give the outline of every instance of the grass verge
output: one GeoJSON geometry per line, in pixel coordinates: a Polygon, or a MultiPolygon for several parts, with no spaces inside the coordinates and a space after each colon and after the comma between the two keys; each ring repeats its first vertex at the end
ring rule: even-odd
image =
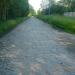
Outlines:
{"type": "Polygon", "coordinates": [[[67,32],[71,33],[75,33],[75,18],[68,17],[56,15],[47,16],[43,15],[40,15],[36,17],[50,24],[55,27],[62,29],[67,32]]]}
{"type": "Polygon", "coordinates": [[[7,33],[14,28],[20,23],[28,18],[28,17],[24,18],[19,18],[12,20],[8,20],[4,22],[1,22],[0,25],[0,37],[1,37],[5,34],[7,33]]]}

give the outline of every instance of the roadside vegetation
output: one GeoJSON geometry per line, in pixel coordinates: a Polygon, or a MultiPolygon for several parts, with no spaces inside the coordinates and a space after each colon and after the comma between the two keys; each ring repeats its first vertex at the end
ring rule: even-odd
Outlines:
{"type": "Polygon", "coordinates": [[[0,0],[0,37],[4,35],[6,33],[12,29],[17,26],[17,24],[21,23],[22,21],[26,19],[29,13],[29,7],[28,0],[0,0]]]}
{"type": "Polygon", "coordinates": [[[75,33],[75,19],[73,18],[63,16],[55,15],[47,16],[43,15],[39,15],[38,18],[48,23],[54,27],[56,28],[60,28],[67,32],[74,33],[75,33]]]}
{"type": "Polygon", "coordinates": [[[5,21],[6,22],[1,22],[0,25],[0,37],[4,36],[3,35],[7,33],[18,25],[25,20],[29,18],[30,17],[21,17],[23,18],[18,18],[5,21]]]}
{"type": "Polygon", "coordinates": [[[38,13],[37,17],[42,20],[46,22],[55,27],[57,27],[64,30],[65,31],[72,33],[75,33],[75,17],[74,19],[72,11],[73,12],[75,12],[75,0],[59,0],[57,3],[56,0],[48,0],[49,4],[48,5],[44,4],[44,0],[43,3],[42,2],[41,7],[42,9],[38,11],[38,13]],[[67,16],[64,16],[64,12],[65,13],[68,12],[67,16]],[[70,11],[72,16],[72,17],[69,17],[69,13],[70,11]]]}

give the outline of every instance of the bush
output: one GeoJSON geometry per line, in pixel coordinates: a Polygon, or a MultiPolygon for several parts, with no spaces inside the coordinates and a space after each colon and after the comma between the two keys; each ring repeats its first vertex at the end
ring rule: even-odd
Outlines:
{"type": "Polygon", "coordinates": [[[26,19],[23,18],[18,18],[14,20],[10,20],[6,21],[0,23],[0,38],[2,36],[9,31],[15,27],[24,20],[26,19]]]}
{"type": "Polygon", "coordinates": [[[57,15],[47,16],[43,16],[41,15],[37,17],[40,19],[41,19],[46,22],[50,24],[52,24],[52,26],[60,28],[66,31],[71,33],[75,33],[75,19],[73,18],[62,16],[57,15]]]}

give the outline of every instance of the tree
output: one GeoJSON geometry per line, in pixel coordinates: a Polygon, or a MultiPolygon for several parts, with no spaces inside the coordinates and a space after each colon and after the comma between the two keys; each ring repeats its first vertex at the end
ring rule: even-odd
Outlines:
{"type": "Polygon", "coordinates": [[[31,16],[36,15],[36,13],[33,7],[30,5],[29,9],[30,11],[30,15],[33,15],[31,16]]]}
{"type": "Polygon", "coordinates": [[[72,0],[71,5],[71,11],[75,11],[75,0],[72,0]]]}
{"type": "Polygon", "coordinates": [[[65,10],[64,11],[65,7],[64,6],[58,3],[57,3],[53,0],[48,0],[49,2],[48,7],[42,10],[42,14],[48,15],[53,14],[63,14],[65,10]]]}
{"type": "Polygon", "coordinates": [[[66,7],[67,11],[75,11],[75,0],[60,0],[60,2],[64,5],[62,6],[66,7]]]}
{"type": "Polygon", "coordinates": [[[20,17],[24,16],[28,16],[27,15],[29,12],[29,7],[28,0],[0,0],[0,20],[6,20],[12,18],[20,17]]]}

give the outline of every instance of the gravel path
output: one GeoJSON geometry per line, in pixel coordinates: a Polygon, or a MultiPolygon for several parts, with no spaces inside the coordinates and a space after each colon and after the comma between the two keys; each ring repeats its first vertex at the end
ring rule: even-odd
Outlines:
{"type": "Polygon", "coordinates": [[[56,30],[49,25],[34,17],[31,17],[31,18],[21,24],[12,31],[6,35],[2,38],[0,40],[0,75],[75,75],[75,35],[70,34],[57,30],[56,30]]]}

